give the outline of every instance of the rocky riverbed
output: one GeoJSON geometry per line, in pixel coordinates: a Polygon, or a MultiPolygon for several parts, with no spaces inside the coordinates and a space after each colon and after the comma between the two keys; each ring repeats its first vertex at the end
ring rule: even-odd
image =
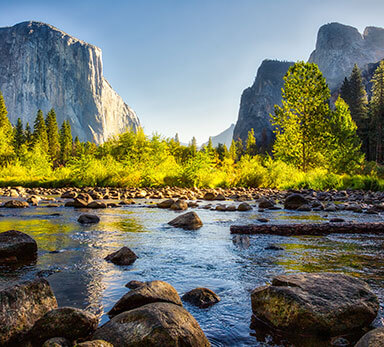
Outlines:
{"type": "MultiPolygon", "coordinates": [[[[183,306],[192,314],[213,346],[288,345],[293,338],[251,324],[252,318],[251,291],[270,282],[275,277],[281,274],[331,272],[348,274],[366,281],[380,302],[379,314],[372,324],[377,327],[383,326],[384,280],[384,234],[338,234],[310,236],[252,235],[230,235],[231,225],[286,225],[290,223],[328,223],[334,219],[350,222],[383,223],[384,194],[380,192],[345,191],[341,192],[291,191],[280,191],[268,189],[227,189],[207,190],[174,188],[152,189],[108,189],[104,188],[28,189],[16,187],[1,189],[0,231],[19,230],[36,240],[38,248],[36,260],[20,266],[11,263],[16,259],[9,259],[0,265],[0,289],[37,277],[47,279],[60,307],[69,306],[86,310],[100,318],[100,326],[110,320],[107,314],[128,291],[125,285],[131,281],[165,281],[174,287],[180,297],[196,288],[210,288],[219,299],[213,299],[214,305],[208,305],[200,297],[202,290],[191,300],[183,300],[183,306]],[[104,258],[126,246],[138,257],[126,265],[118,265],[104,258]],[[192,228],[185,228],[180,224],[173,226],[168,223],[186,213],[197,214],[199,221],[191,214],[192,228]],[[79,218],[85,214],[97,216],[96,219],[79,218]]],[[[360,336],[345,337],[352,346],[360,336]]],[[[332,343],[327,339],[316,343],[320,346],[328,346],[332,343]]]]}

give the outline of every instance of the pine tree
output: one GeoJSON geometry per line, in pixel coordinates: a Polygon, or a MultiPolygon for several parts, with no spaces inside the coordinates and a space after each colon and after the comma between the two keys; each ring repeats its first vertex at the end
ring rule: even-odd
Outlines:
{"type": "Polygon", "coordinates": [[[232,139],[229,151],[229,155],[232,160],[233,158],[233,161],[236,161],[237,159],[237,151],[236,142],[232,139]]]}
{"type": "Polygon", "coordinates": [[[357,127],[351,116],[348,106],[340,96],[335,103],[335,110],[331,112],[329,124],[330,138],[328,150],[329,152],[329,160],[332,171],[340,173],[351,173],[355,170],[360,167],[364,159],[364,154],[360,151],[361,141],[357,135],[357,127]]]}
{"type": "Polygon", "coordinates": [[[59,159],[60,149],[59,139],[58,126],[54,109],[51,109],[47,115],[46,119],[46,123],[48,142],[48,153],[52,161],[55,162],[59,159]]]}
{"type": "Polygon", "coordinates": [[[381,163],[383,162],[383,136],[384,114],[384,61],[382,61],[377,68],[371,81],[373,83],[372,90],[372,96],[370,102],[370,109],[372,116],[373,125],[373,129],[375,129],[375,140],[376,162],[381,163]]]}
{"type": "Polygon", "coordinates": [[[26,124],[24,135],[25,133],[25,142],[28,148],[30,149],[32,145],[33,137],[33,135],[31,131],[31,128],[28,121],[26,124]]]}
{"type": "Polygon", "coordinates": [[[48,140],[46,124],[45,123],[43,114],[44,113],[40,110],[39,109],[34,123],[33,142],[33,146],[40,146],[44,153],[48,153],[48,140]]]}
{"type": "Polygon", "coordinates": [[[368,104],[367,94],[364,87],[362,79],[361,72],[357,65],[355,64],[351,73],[350,78],[345,80],[341,89],[341,96],[346,103],[348,104],[351,116],[357,126],[357,133],[362,141],[362,147],[364,152],[368,155],[369,147],[369,138],[368,133],[369,129],[368,112],[367,104],[368,104]]]}
{"type": "Polygon", "coordinates": [[[329,108],[328,101],[330,97],[330,92],[324,77],[316,64],[310,63],[298,62],[289,68],[284,78],[284,87],[282,91],[282,107],[275,105],[275,116],[271,115],[272,123],[275,127],[276,140],[273,147],[273,152],[276,158],[296,166],[305,171],[324,162],[324,153],[326,148],[324,126],[327,122],[329,115],[329,108]]]}
{"type": "Polygon", "coordinates": [[[257,147],[256,140],[254,134],[254,130],[253,128],[249,131],[248,132],[248,136],[247,136],[245,153],[251,156],[253,156],[257,154],[257,147]]]}
{"type": "Polygon", "coordinates": [[[174,140],[176,143],[176,144],[180,145],[180,142],[178,133],[176,133],[175,136],[174,140]]]}
{"type": "Polygon", "coordinates": [[[17,123],[14,130],[14,147],[17,155],[21,147],[26,141],[22,122],[20,118],[18,118],[17,121],[17,123]]]}
{"type": "Polygon", "coordinates": [[[5,134],[9,134],[9,136],[12,132],[12,126],[8,118],[8,113],[3,96],[0,90],[0,128],[2,128],[5,134]]]}
{"type": "Polygon", "coordinates": [[[80,157],[83,153],[83,147],[78,137],[79,136],[76,136],[73,145],[73,156],[78,157],[80,157]]]}
{"type": "Polygon", "coordinates": [[[189,146],[190,148],[190,153],[192,157],[196,156],[197,152],[197,142],[195,137],[193,135],[193,137],[189,146]]]}
{"type": "Polygon", "coordinates": [[[71,129],[69,121],[64,121],[61,127],[60,132],[59,140],[60,144],[60,162],[65,165],[67,163],[71,156],[72,152],[72,138],[71,129]]]}
{"type": "Polygon", "coordinates": [[[242,156],[243,156],[245,152],[244,150],[244,146],[242,141],[241,138],[237,138],[239,139],[236,142],[236,161],[240,160],[242,156]]]}

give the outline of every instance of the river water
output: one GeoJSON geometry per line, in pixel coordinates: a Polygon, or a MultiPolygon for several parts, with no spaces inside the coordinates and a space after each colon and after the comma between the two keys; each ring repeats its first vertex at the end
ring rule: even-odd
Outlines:
{"type": "MultiPolygon", "coordinates": [[[[257,208],[247,212],[224,212],[201,209],[188,209],[197,211],[205,226],[196,231],[186,231],[169,227],[167,223],[181,212],[152,208],[143,198],[134,205],[90,211],[85,209],[34,207],[27,209],[1,209],[0,232],[15,229],[27,233],[37,241],[39,249],[37,264],[14,271],[0,269],[0,288],[23,280],[30,279],[38,275],[48,278],[60,306],[72,306],[89,310],[99,315],[101,324],[108,320],[106,313],[122,295],[129,291],[124,285],[131,280],[147,281],[154,280],[164,280],[174,286],[180,295],[196,287],[208,287],[220,296],[221,302],[208,309],[199,309],[185,303],[185,307],[197,320],[213,346],[272,346],[285,343],[266,333],[250,329],[251,313],[250,292],[255,288],[269,282],[275,275],[298,272],[340,272],[356,276],[367,281],[384,305],[384,235],[342,235],[289,237],[269,235],[257,235],[245,237],[231,235],[229,229],[232,224],[260,223],[256,219],[261,217],[270,219],[270,223],[322,223],[335,216],[342,217],[349,221],[383,221],[382,215],[370,215],[347,212],[328,213],[324,212],[295,212],[282,210],[258,212],[257,208]],[[120,267],[107,262],[102,258],[124,246],[131,248],[139,257],[133,265],[120,267]],[[100,224],[83,226],[76,221],[83,212],[90,212],[99,215],[101,219],[100,224]],[[270,243],[285,248],[281,251],[264,250],[270,243]]],[[[383,325],[383,305],[375,325],[383,325]]]]}

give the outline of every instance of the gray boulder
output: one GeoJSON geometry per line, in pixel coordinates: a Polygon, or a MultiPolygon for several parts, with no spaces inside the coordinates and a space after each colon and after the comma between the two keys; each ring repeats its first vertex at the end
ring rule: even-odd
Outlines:
{"type": "Polygon", "coordinates": [[[382,347],[384,344],[384,327],[380,327],[373,330],[367,333],[356,343],[355,347],[382,347]]]}

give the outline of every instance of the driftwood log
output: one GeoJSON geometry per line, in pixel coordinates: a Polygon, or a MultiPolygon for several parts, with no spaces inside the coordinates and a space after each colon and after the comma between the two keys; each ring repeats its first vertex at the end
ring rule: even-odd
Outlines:
{"type": "Polygon", "coordinates": [[[334,233],[351,234],[384,234],[384,222],[360,223],[349,222],[337,223],[325,222],[327,223],[287,224],[270,224],[254,225],[256,224],[248,225],[232,225],[230,228],[231,234],[267,234],[287,236],[304,235],[325,235],[334,233]]]}

